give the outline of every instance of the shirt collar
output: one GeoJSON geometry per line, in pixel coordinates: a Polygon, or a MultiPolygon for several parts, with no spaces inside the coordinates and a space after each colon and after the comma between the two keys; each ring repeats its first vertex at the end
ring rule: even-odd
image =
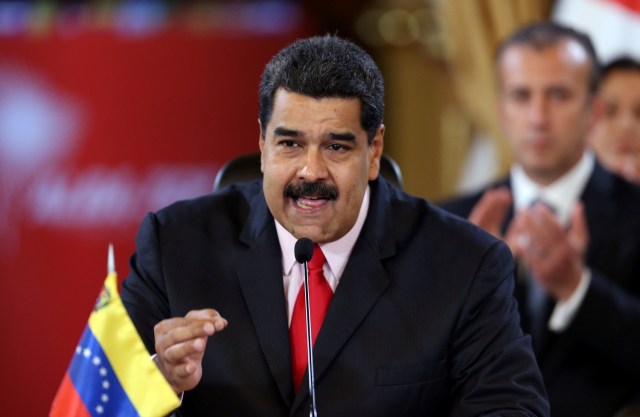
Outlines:
{"type": "MultiPolygon", "coordinates": [[[[330,269],[337,279],[341,277],[348,260],[351,252],[360,233],[367,215],[370,199],[370,189],[367,185],[358,216],[354,225],[344,236],[337,240],[332,242],[322,243],[319,245],[325,256],[330,269]]],[[[279,241],[282,251],[282,259],[283,275],[288,275],[296,262],[294,250],[297,239],[282,226],[278,221],[274,219],[279,241]]]]}
{"type": "Polygon", "coordinates": [[[511,177],[515,211],[527,208],[536,200],[540,199],[553,207],[561,224],[567,225],[573,208],[578,201],[595,166],[595,159],[592,153],[587,150],[576,165],[561,177],[548,186],[541,186],[529,178],[520,165],[513,165],[511,169],[511,177]]]}

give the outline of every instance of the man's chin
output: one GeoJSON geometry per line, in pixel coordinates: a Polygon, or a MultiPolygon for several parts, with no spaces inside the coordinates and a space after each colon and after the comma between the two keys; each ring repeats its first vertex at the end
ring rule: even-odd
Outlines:
{"type": "Polygon", "coordinates": [[[315,243],[322,243],[337,240],[337,239],[326,227],[326,223],[321,224],[312,224],[294,225],[291,229],[291,233],[298,239],[305,237],[311,240],[315,243]]]}
{"type": "Polygon", "coordinates": [[[293,234],[297,239],[304,238],[302,237],[311,239],[315,243],[319,243],[323,241],[325,234],[320,227],[312,226],[298,226],[293,228],[293,234]]]}

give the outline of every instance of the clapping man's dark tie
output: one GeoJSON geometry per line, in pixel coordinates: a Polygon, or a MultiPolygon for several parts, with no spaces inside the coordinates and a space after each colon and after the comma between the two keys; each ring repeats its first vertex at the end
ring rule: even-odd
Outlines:
{"type": "MultiPolygon", "coordinates": [[[[526,269],[525,275],[526,279],[524,283],[525,289],[525,298],[524,302],[526,310],[526,315],[528,322],[529,331],[532,336],[533,345],[535,350],[539,351],[542,345],[549,316],[552,300],[539,283],[537,279],[530,270],[526,269]]],[[[539,199],[535,199],[531,204],[531,208],[536,204],[544,204],[551,212],[556,213],[555,208],[543,200],[539,199]]],[[[523,265],[518,266],[523,268],[523,265]]]]}

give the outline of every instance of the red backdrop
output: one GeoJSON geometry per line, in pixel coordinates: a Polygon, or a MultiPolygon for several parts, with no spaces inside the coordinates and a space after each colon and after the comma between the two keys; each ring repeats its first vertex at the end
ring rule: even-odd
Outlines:
{"type": "Polygon", "coordinates": [[[257,90],[262,67],[275,52],[295,38],[306,34],[308,25],[300,23],[277,33],[219,30],[199,31],[169,24],[140,36],[125,35],[109,27],[98,30],[52,30],[45,34],[31,32],[0,37],[0,317],[2,322],[0,349],[2,376],[0,415],[41,416],[46,415],[106,275],[107,246],[113,242],[120,279],[125,278],[137,228],[142,216],[175,200],[209,192],[217,169],[232,156],[258,149],[257,90]]]}

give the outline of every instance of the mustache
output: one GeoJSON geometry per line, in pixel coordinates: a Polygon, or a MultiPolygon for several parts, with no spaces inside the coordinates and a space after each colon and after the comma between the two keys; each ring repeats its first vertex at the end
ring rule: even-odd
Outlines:
{"type": "Polygon", "coordinates": [[[337,200],[339,196],[339,192],[335,186],[320,182],[304,182],[304,181],[297,184],[287,184],[284,191],[285,198],[294,198],[309,196],[313,196],[320,199],[333,200],[337,200]]]}

